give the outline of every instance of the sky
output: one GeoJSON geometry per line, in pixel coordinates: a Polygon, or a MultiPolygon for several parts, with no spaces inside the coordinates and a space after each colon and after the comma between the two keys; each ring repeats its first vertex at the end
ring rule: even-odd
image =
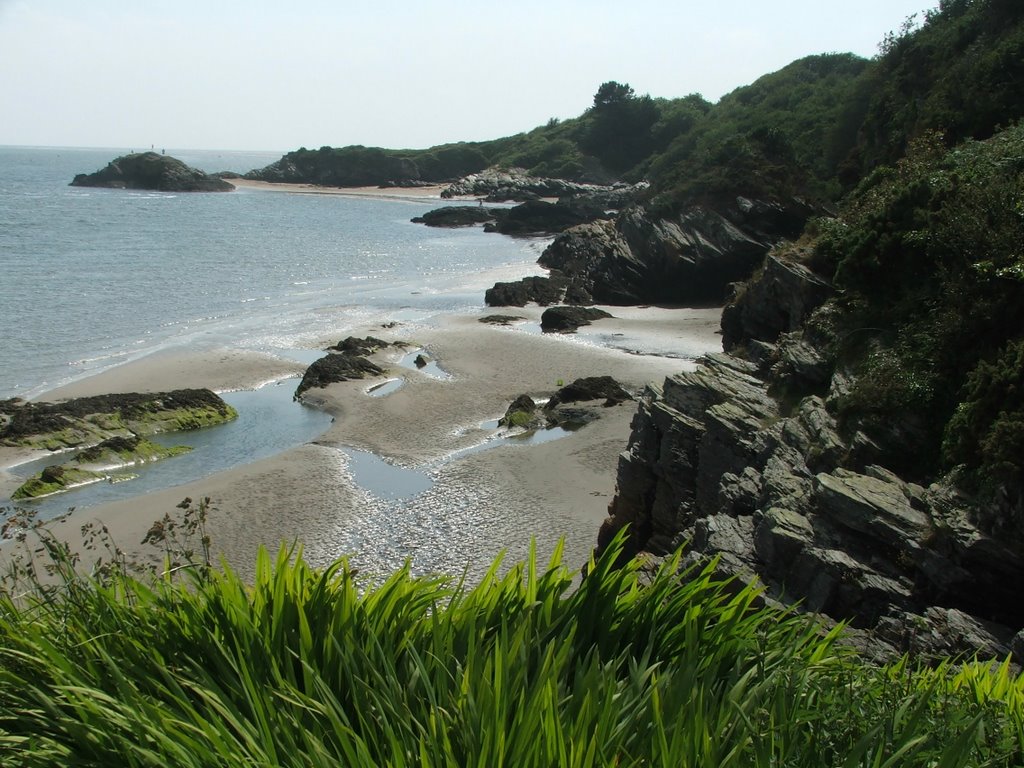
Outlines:
{"type": "Polygon", "coordinates": [[[674,98],[698,92],[711,101],[805,55],[845,51],[872,58],[886,32],[898,29],[908,16],[938,4],[927,0],[522,0],[511,2],[345,0],[0,0],[0,145],[267,150],[358,144],[396,148],[420,148],[446,142],[494,139],[526,131],[551,119],[576,117],[589,107],[600,83],[610,80],[631,84],[637,94],[674,98]]]}

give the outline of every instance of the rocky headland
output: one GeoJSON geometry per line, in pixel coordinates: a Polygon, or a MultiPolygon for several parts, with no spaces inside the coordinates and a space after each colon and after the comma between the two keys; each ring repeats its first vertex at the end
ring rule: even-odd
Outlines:
{"type": "Polygon", "coordinates": [[[726,353],[707,356],[696,371],[676,374],[641,395],[628,447],[619,460],[616,494],[599,538],[602,546],[621,528],[630,525],[630,554],[644,552],[656,558],[685,545],[687,563],[715,561],[720,575],[764,584],[766,600],[791,605],[849,623],[864,652],[881,659],[907,652],[933,658],[976,654],[996,659],[1012,653],[1019,664],[1024,661],[1024,615],[1018,598],[1024,579],[1024,560],[1004,524],[1006,514],[959,491],[955,474],[920,484],[894,471],[894,455],[905,448],[900,436],[914,430],[912,415],[880,432],[838,417],[841,398],[850,391],[856,373],[837,358],[835,340],[845,334],[839,297],[829,282],[799,260],[796,248],[770,254],[756,278],[742,287],[723,313],[726,353]]]}
{"type": "Polygon", "coordinates": [[[441,193],[442,198],[455,198],[469,196],[480,198],[487,202],[521,202],[543,198],[557,198],[561,200],[586,200],[605,209],[620,209],[635,201],[637,195],[647,189],[647,182],[631,184],[620,182],[605,185],[576,182],[560,178],[539,177],[517,168],[506,169],[490,168],[484,171],[466,176],[446,187],[441,193]]]}
{"type": "Polygon", "coordinates": [[[95,187],[172,192],[226,192],[234,190],[234,186],[220,177],[209,175],[187,165],[178,159],[153,152],[145,152],[121,156],[112,161],[104,168],[92,174],[77,174],[69,185],[83,187],[95,187]]]}

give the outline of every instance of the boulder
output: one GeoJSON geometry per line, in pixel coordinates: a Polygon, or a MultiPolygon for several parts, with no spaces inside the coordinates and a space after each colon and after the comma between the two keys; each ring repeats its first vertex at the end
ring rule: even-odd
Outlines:
{"type": "Polygon", "coordinates": [[[546,426],[546,419],[538,415],[538,406],[531,396],[524,394],[517,397],[508,407],[505,414],[499,421],[499,426],[506,427],[519,427],[527,429],[531,429],[546,426]]]}
{"type": "Polygon", "coordinates": [[[558,275],[546,276],[530,276],[514,282],[499,282],[485,292],[485,303],[489,306],[523,306],[532,302],[545,306],[559,302],[563,299],[568,281],[558,275]]]}
{"type": "Polygon", "coordinates": [[[592,307],[570,306],[557,306],[544,310],[541,319],[541,329],[545,332],[572,333],[580,327],[587,325],[596,320],[613,317],[609,312],[592,307]]]}
{"type": "Polygon", "coordinates": [[[454,228],[494,222],[507,213],[506,209],[474,205],[448,206],[432,210],[410,220],[414,223],[421,223],[427,226],[434,227],[454,228]]]}
{"type": "Polygon", "coordinates": [[[378,350],[392,346],[392,343],[372,336],[367,336],[361,339],[357,337],[350,336],[332,346],[327,348],[329,351],[333,351],[345,353],[352,355],[369,355],[378,350]]]}
{"type": "Polygon", "coordinates": [[[71,186],[150,190],[173,192],[215,192],[234,191],[234,186],[223,179],[208,175],[187,165],[176,158],[151,152],[126,155],[115,159],[103,169],[91,174],[77,174],[71,182],[71,186]]]}
{"type": "Polygon", "coordinates": [[[586,377],[577,379],[568,385],[561,388],[551,397],[545,407],[549,410],[564,403],[598,400],[604,400],[604,406],[613,406],[632,399],[632,395],[627,391],[611,376],[600,376],[598,377],[586,377]]]}
{"type": "Polygon", "coordinates": [[[361,355],[340,352],[329,354],[319,359],[309,366],[303,376],[294,394],[294,398],[298,399],[307,390],[314,387],[322,388],[334,383],[345,381],[361,379],[371,376],[383,375],[385,370],[361,355]]]}

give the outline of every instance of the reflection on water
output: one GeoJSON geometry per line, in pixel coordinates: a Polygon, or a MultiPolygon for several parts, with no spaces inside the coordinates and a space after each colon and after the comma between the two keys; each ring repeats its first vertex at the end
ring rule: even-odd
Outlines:
{"type": "Polygon", "coordinates": [[[440,380],[447,380],[451,379],[451,374],[441,368],[437,362],[429,358],[424,349],[420,349],[403,356],[400,361],[400,365],[411,370],[416,370],[432,378],[440,380]],[[426,364],[421,366],[416,364],[416,360],[421,354],[426,361],[426,364]]]}
{"type": "Polygon", "coordinates": [[[395,500],[411,498],[430,488],[432,484],[431,479],[422,471],[406,468],[389,463],[374,453],[345,448],[343,452],[349,457],[348,468],[353,480],[357,485],[382,499],[395,500]]]}

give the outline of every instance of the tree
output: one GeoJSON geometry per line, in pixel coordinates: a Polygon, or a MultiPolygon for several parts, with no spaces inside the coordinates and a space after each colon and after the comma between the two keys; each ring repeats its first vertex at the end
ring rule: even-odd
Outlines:
{"type": "Polygon", "coordinates": [[[600,86],[594,97],[594,109],[602,109],[627,102],[634,98],[635,94],[633,88],[627,84],[621,84],[615,81],[607,81],[600,86]]]}

